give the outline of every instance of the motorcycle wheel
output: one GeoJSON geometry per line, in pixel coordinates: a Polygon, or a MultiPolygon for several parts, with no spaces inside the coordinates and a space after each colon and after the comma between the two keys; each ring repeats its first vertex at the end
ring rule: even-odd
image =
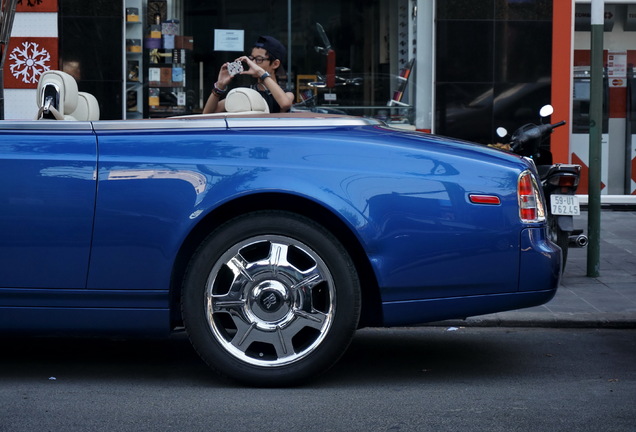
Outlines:
{"type": "Polygon", "coordinates": [[[568,253],[569,243],[569,239],[570,233],[562,230],[558,227],[558,223],[556,219],[552,217],[549,220],[548,229],[550,240],[561,248],[562,252],[562,271],[564,271],[566,265],[568,253]]]}

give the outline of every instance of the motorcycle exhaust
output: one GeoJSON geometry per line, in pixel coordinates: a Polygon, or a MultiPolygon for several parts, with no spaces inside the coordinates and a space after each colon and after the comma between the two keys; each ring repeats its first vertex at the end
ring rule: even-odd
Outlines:
{"type": "Polygon", "coordinates": [[[579,235],[574,235],[569,237],[569,244],[571,247],[575,247],[582,248],[587,246],[588,242],[588,238],[587,236],[582,234],[577,234],[579,235]]]}

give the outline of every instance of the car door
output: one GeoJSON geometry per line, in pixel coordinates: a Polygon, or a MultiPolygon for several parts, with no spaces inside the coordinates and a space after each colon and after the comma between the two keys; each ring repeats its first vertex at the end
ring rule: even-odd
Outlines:
{"type": "Polygon", "coordinates": [[[61,121],[6,122],[2,121],[0,128],[0,307],[15,289],[64,289],[83,289],[86,285],[92,230],[96,190],[95,170],[97,157],[96,140],[90,123],[61,121]]]}

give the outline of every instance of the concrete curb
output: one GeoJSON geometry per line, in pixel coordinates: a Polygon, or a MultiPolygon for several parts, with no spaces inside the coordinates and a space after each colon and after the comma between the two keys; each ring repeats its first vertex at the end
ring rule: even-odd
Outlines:
{"type": "Polygon", "coordinates": [[[624,313],[605,313],[601,314],[587,313],[554,313],[516,312],[518,313],[502,313],[469,318],[465,320],[450,320],[424,324],[425,326],[464,327],[516,327],[539,328],[600,328],[623,329],[636,329],[636,315],[624,313]]]}

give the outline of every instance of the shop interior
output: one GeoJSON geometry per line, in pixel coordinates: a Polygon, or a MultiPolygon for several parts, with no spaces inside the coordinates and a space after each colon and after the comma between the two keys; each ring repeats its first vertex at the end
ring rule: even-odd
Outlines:
{"type": "MultiPolygon", "coordinates": [[[[286,73],[278,79],[281,86],[294,93],[297,105],[293,109],[374,116],[404,123],[411,123],[414,110],[410,102],[409,74],[415,65],[414,55],[408,48],[409,30],[412,26],[408,0],[377,0],[365,1],[313,0],[298,2],[287,0],[262,1],[246,0],[238,4],[224,0],[205,2],[189,0],[124,0],[124,20],[122,27],[122,63],[103,65],[110,69],[119,66],[125,81],[120,103],[121,112],[105,110],[104,116],[111,118],[151,118],[200,113],[214,85],[221,65],[249,52],[260,34],[274,36],[287,47],[288,55],[283,64],[286,73]]],[[[249,85],[250,77],[238,77],[235,86],[249,85]]]]}

